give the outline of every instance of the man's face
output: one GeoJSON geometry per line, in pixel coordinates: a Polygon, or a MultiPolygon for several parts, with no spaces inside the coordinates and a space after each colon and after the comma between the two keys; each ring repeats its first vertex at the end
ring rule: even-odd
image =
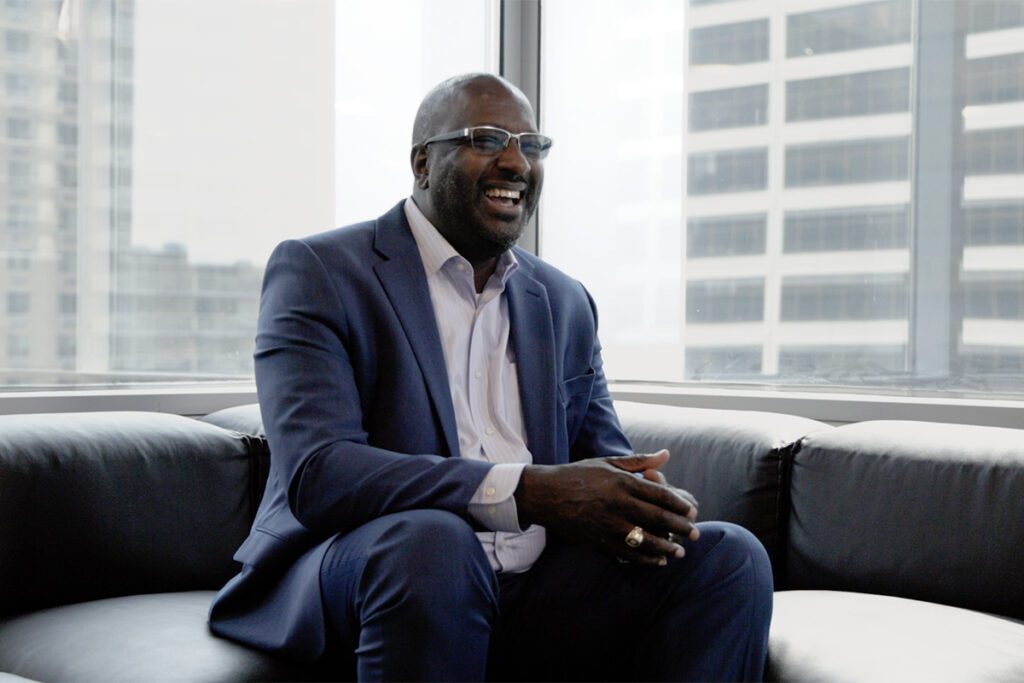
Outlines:
{"type": "MultiPolygon", "coordinates": [[[[429,180],[428,194],[430,207],[421,207],[438,229],[458,251],[472,261],[495,257],[511,247],[520,236],[537,207],[543,182],[543,166],[540,160],[530,161],[522,155],[516,142],[511,140],[504,152],[489,156],[473,149],[469,144],[435,143],[428,148],[429,180]],[[518,198],[498,197],[499,191],[518,193],[518,198]]],[[[536,131],[530,106],[496,83],[471,84],[456,98],[439,134],[469,127],[484,125],[496,127],[515,133],[536,131]]]]}

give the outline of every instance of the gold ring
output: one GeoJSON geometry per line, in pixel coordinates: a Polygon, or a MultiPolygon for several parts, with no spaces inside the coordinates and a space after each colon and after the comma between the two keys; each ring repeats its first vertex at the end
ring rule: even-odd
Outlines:
{"type": "Polygon", "coordinates": [[[626,536],[625,539],[625,543],[632,548],[637,548],[644,542],[644,532],[642,528],[638,526],[634,526],[626,536]]]}

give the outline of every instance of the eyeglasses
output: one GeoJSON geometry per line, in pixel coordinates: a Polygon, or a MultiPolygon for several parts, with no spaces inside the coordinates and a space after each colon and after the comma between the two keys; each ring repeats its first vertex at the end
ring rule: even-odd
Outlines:
{"type": "Polygon", "coordinates": [[[539,160],[545,158],[553,143],[552,139],[544,135],[537,133],[526,132],[515,134],[499,128],[487,126],[478,126],[466,128],[426,139],[421,144],[425,146],[438,142],[451,141],[460,143],[468,142],[473,150],[481,154],[490,156],[499,154],[505,150],[514,138],[517,142],[521,153],[529,160],[539,160]]]}

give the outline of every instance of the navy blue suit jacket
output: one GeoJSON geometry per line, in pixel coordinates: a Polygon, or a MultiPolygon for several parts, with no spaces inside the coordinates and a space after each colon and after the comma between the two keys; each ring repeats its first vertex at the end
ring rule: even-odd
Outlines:
{"type": "MultiPolygon", "coordinates": [[[[491,465],[461,458],[443,351],[421,259],[401,202],[379,219],[279,245],[266,265],[254,359],[259,401],[272,457],[269,479],[249,537],[234,556],[244,568],[218,595],[211,609],[210,627],[220,635],[308,660],[318,657],[325,649],[325,619],[315,596],[319,590],[319,562],[332,539],[384,514],[427,507],[449,511],[475,525],[467,505],[491,465]]],[[[523,250],[514,247],[520,267],[506,285],[511,324],[511,346],[516,360],[527,445],[536,464],[564,463],[588,457],[631,453],[614,412],[602,368],[593,303],[581,284],[523,250]]]]}

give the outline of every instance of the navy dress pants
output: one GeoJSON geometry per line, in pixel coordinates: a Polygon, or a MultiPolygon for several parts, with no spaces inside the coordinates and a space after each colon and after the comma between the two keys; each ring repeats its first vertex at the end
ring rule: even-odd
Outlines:
{"type": "Polygon", "coordinates": [[[772,574],[762,545],[745,529],[726,523],[700,523],[701,539],[682,542],[687,555],[662,567],[643,567],[622,563],[592,549],[551,538],[543,555],[528,573],[495,576],[471,527],[459,517],[442,511],[419,510],[382,517],[334,541],[321,568],[321,590],[335,653],[354,653],[354,669],[337,675],[355,675],[361,680],[759,680],[763,675],[772,605],[772,574]]]}

